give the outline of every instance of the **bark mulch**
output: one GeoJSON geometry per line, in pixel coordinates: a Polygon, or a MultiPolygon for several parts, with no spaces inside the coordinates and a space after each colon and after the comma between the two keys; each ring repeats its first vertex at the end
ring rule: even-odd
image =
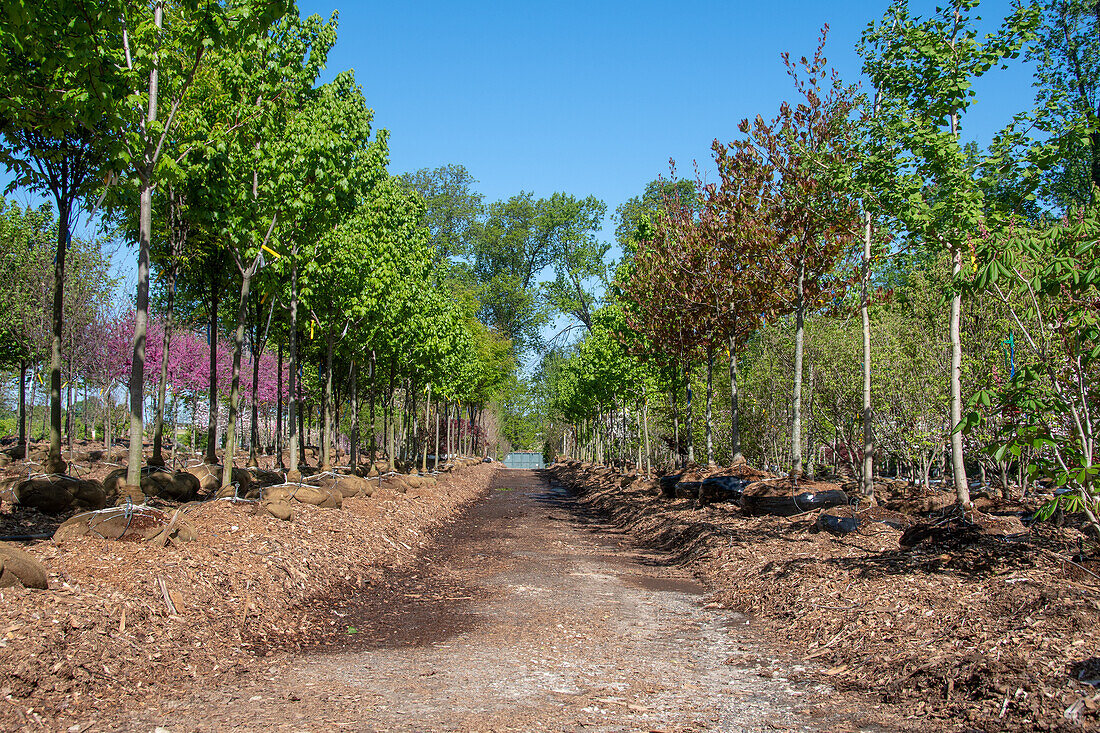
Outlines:
{"type": "MultiPolygon", "coordinates": [[[[0,589],[0,729],[65,730],[73,726],[84,731],[97,716],[154,699],[166,689],[197,683],[210,688],[271,663],[264,658],[306,646],[342,624],[331,602],[358,593],[369,593],[385,574],[410,563],[429,535],[486,492],[497,465],[481,464],[440,475],[437,485],[400,493],[377,487],[372,497],[344,499],[342,510],[295,504],[295,517],[289,523],[255,510],[255,503],[211,499],[188,511],[187,518],[197,529],[196,541],[165,546],[85,537],[56,542],[47,539],[21,545],[44,564],[48,572],[49,590],[0,589]]],[[[51,517],[0,501],[0,531],[9,535],[51,532],[64,517],[51,517]]]]}
{"type": "Polygon", "coordinates": [[[581,501],[628,530],[642,543],[672,551],[712,588],[715,602],[752,616],[757,627],[794,654],[817,665],[817,675],[840,695],[875,696],[901,726],[918,730],[981,730],[986,731],[1097,730],[1100,726],[1100,564],[1094,546],[1073,523],[1024,525],[1020,518],[1038,505],[1038,499],[1015,501],[979,495],[979,511],[962,517],[947,499],[909,489],[902,481],[881,484],[882,506],[860,512],[850,506],[789,516],[747,517],[730,502],[701,507],[689,499],[662,499],[656,481],[631,480],[592,466],[573,463],[552,466],[550,474],[579,495],[581,501]],[[838,535],[821,530],[821,514],[861,519],[857,531],[838,535]]]}

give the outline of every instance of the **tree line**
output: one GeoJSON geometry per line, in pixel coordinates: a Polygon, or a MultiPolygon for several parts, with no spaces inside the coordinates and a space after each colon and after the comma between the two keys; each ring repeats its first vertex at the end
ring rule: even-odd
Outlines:
{"type": "Polygon", "coordinates": [[[812,57],[782,56],[795,92],[773,115],[743,119],[733,140],[712,142],[715,181],[659,178],[617,212],[623,258],[584,339],[574,347],[549,354],[543,365],[555,425],[550,448],[588,459],[675,464],[753,461],[800,478],[827,466],[856,474],[865,500],[873,501],[875,471],[907,474],[926,484],[933,469],[948,479],[960,506],[969,506],[972,475],[983,485],[1042,482],[1095,521],[1096,356],[1100,356],[1096,312],[1100,270],[1094,266],[1100,160],[1098,90],[1100,86],[1100,14],[1092,4],[1067,0],[1015,6],[990,34],[979,35],[976,0],[955,0],[923,17],[898,0],[867,27],[857,49],[863,61],[863,85],[843,81],[824,56],[827,25],[812,57]],[[977,80],[1025,57],[1034,66],[1034,106],[1014,114],[984,149],[964,135],[977,80]],[[656,437],[651,443],[650,411],[657,409],[656,437]],[[728,388],[715,392],[720,373],[728,388]],[[729,419],[717,420],[718,401],[729,419]]]}
{"type": "Polygon", "coordinates": [[[247,443],[252,464],[265,446],[295,474],[315,424],[324,469],[333,466],[335,446],[387,455],[389,463],[426,465],[428,453],[488,451],[490,441],[524,448],[534,439],[522,362],[545,345],[546,330],[558,313],[589,319],[595,300],[587,279],[607,281],[606,248],[594,239],[606,209],[602,201],[559,193],[543,199],[525,191],[498,202],[485,202],[467,169],[457,164],[400,175],[389,174],[388,131],[373,129],[373,115],[351,70],[322,83],[328,55],[337,39],[338,15],[302,17],[293,3],[250,0],[202,4],[58,1],[16,4],[0,21],[0,76],[16,94],[0,102],[0,158],[14,177],[10,188],[50,198],[53,206],[26,211],[6,203],[0,298],[14,315],[0,326],[1,367],[15,370],[17,439],[26,446],[40,384],[48,394],[46,473],[64,472],[63,438],[99,427],[106,441],[129,435],[128,481],[135,483],[141,470],[143,438],[152,437],[152,464],[166,463],[165,432],[178,437],[181,410],[190,441],[210,464],[247,443]],[[136,242],[136,291],[119,297],[105,245],[136,242]],[[78,219],[102,224],[102,238],[87,242],[72,234],[78,219]]]}

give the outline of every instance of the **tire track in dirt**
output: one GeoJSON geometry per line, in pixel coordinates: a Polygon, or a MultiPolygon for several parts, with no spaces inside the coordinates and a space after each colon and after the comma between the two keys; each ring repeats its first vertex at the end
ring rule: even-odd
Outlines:
{"type": "Polygon", "coordinates": [[[605,525],[536,472],[504,469],[497,471],[491,495],[437,537],[411,570],[384,578],[368,591],[333,607],[333,633],[306,652],[275,663],[265,673],[228,688],[183,690],[115,723],[115,730],[244,731],[541,731],[836,730],[837,726],[807,712],[829,692],[800,679],[801,668],[784,663],[748,629],[744,617],[704,607],[701,587],[661,555],[633,548],[624,534],[605,525]]]}

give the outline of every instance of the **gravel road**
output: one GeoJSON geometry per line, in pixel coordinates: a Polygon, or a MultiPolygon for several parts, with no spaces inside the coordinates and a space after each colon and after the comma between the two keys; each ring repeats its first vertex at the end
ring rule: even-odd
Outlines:
{"type": "Polygon", "coordinates": [[[829,693],[802,675],[803,669],[756,638],[749,620],[706,603],[702,587],[660,555],[634,547],[626,536],[584,513],[564,491],[549,485],[539,472],[499,469],[488,497],[437,538],[412,571],[388,578],[363,595],[331,608],[333,634],[308,652],[292,656],[274,654],[271,668],[230,688],[205,689],[201,682],[162,699],[157,706],[133,711],[111,724],[113,730],[220,731],[799,731],[859,729],[822,718],[817,705],[829,693]]]}

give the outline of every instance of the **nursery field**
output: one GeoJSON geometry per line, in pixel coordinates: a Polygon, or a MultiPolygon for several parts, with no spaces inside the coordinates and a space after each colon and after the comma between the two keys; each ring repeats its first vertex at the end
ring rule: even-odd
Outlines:
{"type": "Polygon", "coordinates": [[[0,438],[0,728],[55,731],[386,730],[1072,731],[1100,729],[1100,2],[1080,0],[885,0],[872,17],[863,3],[759,8],[744,3],[535,5],[353,3],[342,11],[310,1],[9,0],[0,22],[0,438]]]}

